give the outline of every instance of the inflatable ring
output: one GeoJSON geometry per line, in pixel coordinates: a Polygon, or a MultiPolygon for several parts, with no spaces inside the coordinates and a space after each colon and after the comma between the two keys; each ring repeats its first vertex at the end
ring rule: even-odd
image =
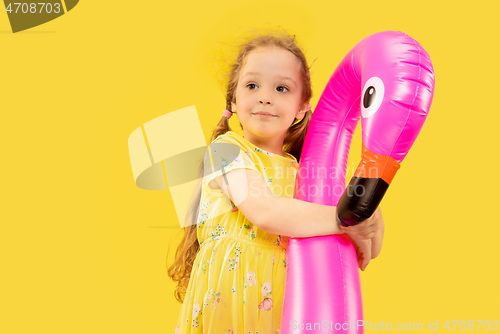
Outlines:
{"type": "MultiPolygon", "coordinates": [[[[321,96],[311,120],[302,151],[297,178],[294,197],[301,200],[326,205],[337,206],[338,221],[345,226],[356,224],[371,216],[378,206],[400,165],[415,141],[428,115],[434,92],[434,72],[430,57],[420,44],[405,33],[394,31],[386,31],[373,34],[360,41],[343,59],[329,80],[321,96]],[[347,159],[353,133],[360,118],[362,129],[362,159],[346,190],[345,184],[347,159]]],[[[315,332],[327,329],[341,331],[345,333],[363,333],[362,293],[356,252],[349,237],[343,234],[308,238],[289,238],[287,249],[287,262],[284,301],[280,333],[285,334],[293,333],[297,329],[315,332]]]]}

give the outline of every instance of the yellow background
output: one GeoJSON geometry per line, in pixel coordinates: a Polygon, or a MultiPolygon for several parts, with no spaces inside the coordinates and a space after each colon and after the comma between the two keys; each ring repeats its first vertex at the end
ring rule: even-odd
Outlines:
{"type": "MultiPolygon", "coordinates": [[[[196,105],[207,142],[226,105],[217,72],[227,44],[252,28],[283,28],[296,35],[310,62],[318,58],[312,69],[314,107],[330,75],[346,53],[362,38],[382,30],[401,30],[414,38],[431,54],[436,76],[435,96],[427,122],[382,203],[386,231],[382,253],[361,273],[366,321],[375,322],[422,322],[426,331],[429,319],[443,327],[445,320],[500,319],[500,309],[498,281],[499,187],[497,162],[499,113],[498,14],[500,7],[497,1],[218,1],[82,1],[66,15],[28,31],[12,34],[5,11],[0,13],[1,65],[0,79],[2,208],[1,212],[0,333],[173,333],[181,305],[173,297],[174,284],[167,277],[165,259],[169,247],[172,253],[180,238],[180,229],[164,227],[178,224],[169,191],[144,191],[134,185],[126,140],[133,130],[153,118],[190,105],[196,105]]],[[[350,176],[357,165],[361,144],[358,132],[349,160],[350,176]]],[[[239,132],[236,116],[230,125],[239,132]]]]}

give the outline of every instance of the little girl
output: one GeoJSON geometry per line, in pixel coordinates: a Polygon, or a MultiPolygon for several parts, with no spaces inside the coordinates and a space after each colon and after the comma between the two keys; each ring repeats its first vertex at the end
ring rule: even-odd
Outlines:
{"type": "Polygon", "coordinates": [[[295,42],[295,38],[287,35],[278,36],[269,34],[256,37],[242,46],[230,73],[226,99],[226,109],[212,136],[211,142],[200,170],[200,184],[188,215],[189,225],[177,250],[175,261],[168,271],[169,276],[178,283],[175,293],[176,299],[183,303],[174,334],[196,333],[203,334],[272,334],[279,333],[281,319],[285,279],[287,237],[308,237],[347,233],[355,244],[362,269],[380,252],[384,228],[380,210],[362,224],[344,229],[339,227],[336,221],[336,207],[301,201],[293,198],[296,175],[304,139],[312,115],[310,101],[312,94],[309,69],[304,55],[295,42]],[[243,137],[232,131],[227,120],[234,114],[238,115],[243,137]]]}

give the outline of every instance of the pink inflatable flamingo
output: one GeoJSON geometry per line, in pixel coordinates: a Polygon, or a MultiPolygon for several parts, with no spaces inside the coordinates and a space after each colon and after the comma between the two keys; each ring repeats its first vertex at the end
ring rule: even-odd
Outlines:
{"type": "MultiPolygon", "coordinates": [[[[394,31],[387,31],[373,34],[359,42],[344,58],[331,77],[323,92],[312,118],[305,140],[296,181],[295,198],[319,204],[337,206],[338,221],[345,226],[356,224],[371,216],[378,206],[400,165],[415,141],[426,119],[434,94],[434,74],[430,57],[420,44],[405,33],[394,31]],[[345,185],[347,159],[353,132],[360,117],[362,128],[362,159],[346,190],[345,185]]],[[[287,265],[281,334],[296,333],[296,329],[310,332],[333,330],[349,333],[363,333],[362,293],[356,252],[349,237],[344,234],[309,238],[289,238],[287,250],[287,265]]]]}

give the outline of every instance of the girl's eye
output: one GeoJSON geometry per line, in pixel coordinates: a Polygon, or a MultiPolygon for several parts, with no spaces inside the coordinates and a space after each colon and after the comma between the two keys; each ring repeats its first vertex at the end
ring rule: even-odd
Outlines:
{"type": "Polygon", "coordinates": [[[285,86],[278,86],[277,89],[278,91],[283,92],[289,91],[289,89],[285,86]],[[284,89],[285,91],[280,90],[280,88],[284,89]]]}
{"type": "MultiPolygon", "coordinates": [[[[282,85],[277,87],[277,91],[281,92],[285,92],[289,91],[288,87],[282,85]]],[[[250,83],[246,85],[246,87],[252,90],[258,88],[258,86],[257,85],[253,83],[250,83]]]]}

